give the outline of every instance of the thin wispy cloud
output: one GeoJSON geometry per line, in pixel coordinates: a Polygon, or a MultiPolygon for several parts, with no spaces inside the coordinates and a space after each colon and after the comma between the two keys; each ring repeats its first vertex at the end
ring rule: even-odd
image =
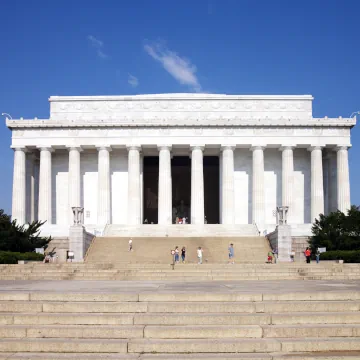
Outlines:
{"type": "Polygon", "coordinates": [[[191,63],[189,59],[182,57],[175,52],[170,50],[157,43],[151,45],[147,44],[144,46],[144,50],[155,60],[159,62],[167,72],[177,80],[181,85],[186,85],[196,92],[201,92],[201,86],[198,79],[196,75],[197,69],[195,65],[191,63]]]}
{"type": "Polygon", "coordinates": [[[137,77],[133,76],[132,74],[128,74],[128,84],[134,88],[135,88],[139,85],[139,81],[137,77]]]}
{"type": "Polygon", "coordinates": [[[97,54],[99,58],[106,59],[110,57],[103,51],[104,44],[103,41],[102,41],[91,35],[90,34],[87,38],[90,44],[93,48],[95,48],[97,54]]]}

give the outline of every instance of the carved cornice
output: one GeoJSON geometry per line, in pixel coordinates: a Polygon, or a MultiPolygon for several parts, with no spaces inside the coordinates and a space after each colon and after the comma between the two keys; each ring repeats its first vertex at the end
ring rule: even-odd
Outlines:
{"type": "Polygon", "coordinates": [[[130,119],[126,118],[109,119],[105,120],[75,120],[43,119],[44,120],[35,119],[11,120],[7,119],[6,124],[8,128],[13,129],[40,128],[92,128],[96,127],[107,128],[147,128],[160,127],[164,128],[183,127],[194,127],[198,128],[215,127],[225,127],[230,129],[240,127],[285,127],[289,128],[294,127],[352,127],[356,125],[356,118],[319,118],[297,119],[277,118],[279,119],[257,118],[223,118],[219,117],[212,120],[194,118],[189,116],[185,119],[179,120],[175,118],[170,118],[138,119],[134,118],[130,119]]]}

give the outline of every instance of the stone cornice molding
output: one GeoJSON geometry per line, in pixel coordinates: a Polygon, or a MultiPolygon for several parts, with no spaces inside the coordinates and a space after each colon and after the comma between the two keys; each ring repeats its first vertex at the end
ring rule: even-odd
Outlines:
{"type": "Polygon", "coordinates": [[[74,102],[85,101],[89,102],[100,101],[135,101],[164,100],[312,100],[314,99],[312,95],[238,95],[194,93],[169,93],[167,94],[151,94],[133,95],[111,96],[50,96],[49,102],[74,102]]]}
{"type": "Polygon", "coordinates": [[[318,119],[310,117],[306,119],[288,118],[242,118],[237,116],[233,117],[224,117],[220,115],[212,114],[201,118],[189,116],[185,118],[181,116],[161,116],[147,119],[134,117],[118,117],[104,120],[94,119],[42,119],[6,120],[7,128],[14,129],[41,128],[122,128],[139,128],[166,127],[170,128],[197,127],[271,127],[277,126],[282,127],[352,127],[356,125],[356,118],[324,118],[318,119]]]}

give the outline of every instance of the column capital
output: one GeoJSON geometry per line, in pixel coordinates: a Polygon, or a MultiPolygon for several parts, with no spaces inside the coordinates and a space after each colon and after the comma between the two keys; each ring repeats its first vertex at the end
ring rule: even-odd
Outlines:
{"type": "Polygon", "coordinates": [[[296,148],[296,145],[282,145],[281,147],[280,145],[279,151],[290,150],[294,150],[292,149],[296,148]]]}
{"type": "Polygon", "coordinates": [[[259,150],[264,150],[266,147],[266,145],[253,145],[250,147],[250,151],[259,150]]]}
{"type": "Polygon", "coordinates": [[[76,151],[82,152],[83,150],[84,149],[80,146],[67,146],[67,150],[69,151],[74,150],[78,150],[76,151]]]}
{"type": "Polygon", "coordinates": [[[221,151],[226,150],[233,150],[237,147],[235,146],[237,145],[231,144],[227,145],[221,145],[220,149],[221,151]]]}
{"type": "Polygon", "coordinates": [[[53,152],[56,150],[51,146],[37,146],[37,150],[38,149],[41,151],[46,151],[53,152]]]}
{"type": "Polygon", "coordinates": [[[171,151],[172,147],[172,145],[158,145],[157,148],[159,151],[162,150],[167,150],[171,151]]]}
{"type": "Polygon", "coordinates": [[[337,145],[334,149],[335,151],[344,150],[349,150],[350,147],[351,149],[351,145],[337,145]]]}
{"type": "Polygon", "coordinates": [[[111,146],[105,145],[101,146],[98,146],[96,147],[98,151],[103,150],[107,150],[105,151],[111,152],[112,150],[111,146]]]}
{"type": "Polygon", "coordinates": [[[128,144],[130,145],[126,145],[126,147],[128,151],[131,150],[136,150],[141,151],[142,149],[141,145],[137,144],[128,144]]]}
{"type": "Polygon", "coordinates": [[[309,151],[318,150],[322,150],[323,148],[323,146],[316,145],[312,145],[308,147],[307,150],[309,151]]]}
{"type": "Polygon", "coordinates": [[[205,149],[205,145],[190,145],[190,149],[193,150],[199,150],[203,151],[205,149]]]}
{"type": "Polygon", "coordinates": [[[13,149],[15,151],[20,151],[27,152],[29,151],[26,146],[13,146],[12,144],[11,149],[13,149]]]}

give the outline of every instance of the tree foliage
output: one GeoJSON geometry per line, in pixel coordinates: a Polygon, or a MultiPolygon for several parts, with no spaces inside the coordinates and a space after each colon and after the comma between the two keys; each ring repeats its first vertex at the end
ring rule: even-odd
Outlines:
{"type": "Polygon", "coordinates": [[[309,243],[314,251],[317,247],[326,247],[327,251],[344,250],[360,250],[360,207],[352,206],[345,214],[340,211],[332,212],[326,216],[322,214],[315,221],[312,227],[312,236],[309,241],[309,243]]]}
{"type": "Polygon", "coordinates": [[[5,214],[4,210],[0,209],[0,251],[25,252],[33,252],[37,248],[46,248],[48,244],[51,240],[51,237],[40,237],[40,229],[44,222],[39,221],[35,221],[26,225],[18,225],[15,220],[11,220],[11,217],[9,215],[5,214]]]}

